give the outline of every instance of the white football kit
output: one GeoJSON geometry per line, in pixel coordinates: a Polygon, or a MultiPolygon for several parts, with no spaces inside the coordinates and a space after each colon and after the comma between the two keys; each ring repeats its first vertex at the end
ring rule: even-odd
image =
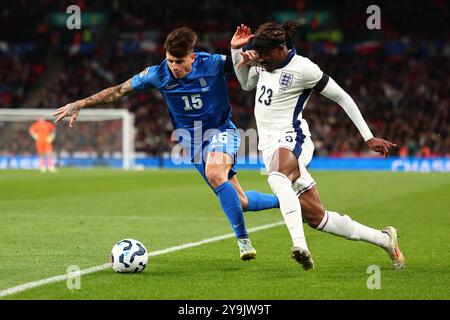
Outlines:
{"type": "Polygon", "coordinates": [[[292,151],[298,159],[300,174],[300,178],[291,185],[298,195],[308,190],[316,183],[306,169],[313,156],[314,148],[308,124],[301,115],[314,88],[323,95],[337,102],[346,112],[355,124],[366,141],[373,136],[352,98],[329,77],[321,71],[317,65],[307,58],[296,54],[295,49],[290,50],[288,56],[282,65],[276,70],[269,72],[260,66],[237,66],[243,59],[240,53],[242,49],[232,49],[232,57],[236,75],[241,85],[244,90],[253,90],[256,86],[255,105],[254,111],[259,138],[258,148],[262,153],[265,166],[268,171],[275,152],[279,148],[286,148],[292,151]]]}

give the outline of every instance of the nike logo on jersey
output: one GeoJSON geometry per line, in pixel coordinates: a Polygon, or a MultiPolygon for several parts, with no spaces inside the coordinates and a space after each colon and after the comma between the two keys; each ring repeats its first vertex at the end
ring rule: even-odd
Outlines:
{"type": "Polygon", "coordinates": [[[167,85],[166,88],[167,89],[169,90],[174,88],[178,86],[180,84],[178,83],[173,83],[175,84],[167,85]]]}
{"type": "Polygon", "coordinates": [[[292,213],[296,211],[297,210],[293,210],[285,213],[287,214],[285,215],[292,213]]]}

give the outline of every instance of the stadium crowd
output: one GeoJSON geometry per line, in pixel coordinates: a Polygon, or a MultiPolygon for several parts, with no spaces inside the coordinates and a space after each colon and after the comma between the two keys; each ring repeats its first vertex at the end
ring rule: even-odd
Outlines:
{"type": "MultiPolygon", "coordinates": [[[[122,82],[150,65],[157,64],[164,59],[163,41],[167,32],[178,26],[187,25],[199,33],[199,49],[220,53],[228,53],[230,39],[236,26],[242,21],[255,28],[261,23],[273,19],[272,12],[282,11],[297,14],[307,9],[320,10],[327,8],[336,14],[325,28],[338,28],[344,33],[344,43],[339,45],[328,41],[313,43],[306,41],[305,34],[301,29],[295,43],[298,51],[315,62],[353,97],[375,135],[389,139],[400,146],[394,151],[400,156],[435,156],[450,155],[450,83],[446,80],[450,70],[450,37],[444,26],[449,17],[449,9],[444,2],[438,0],[407,7],[409,18],[395,19],[402,8],[398,3],[384,2],[389,9],[383,20],[383,30],[369,32],[365,27],[367,1],[359,1],[359,6],[354,5],[355,1],[346,1],[338,6],[328,1],[314,2],[314,7],[307,1],[287,0],[283,6],[273,0],[261,7],[258,1],[237,2],[209,1],[195,7],[196,19],[192,19],[193,1],[132,1],[98,1],[93,8],[83,1],[75,1],[80,7],[107,13],[108,19],[105,26],[95,26],[87,30],[73,31],[49,26],[47,20],[38,18],[42,6],[23,1],[10,1],[15,10],[30,6],[20,19],[26,21],[22,38],[14,38],[9,32],[16,13],[2,11],[0,26],[0,108],[21,108],[26,97],[46,68],[46,58],[50,51],[62,63],[59,71],[42,86],[36,107],[55,109],[67,103],[90,95],[102,89],[122,82]],[[428,12],[433,18],[428,28],[413,22],[412,16],[419,17],[421,12],[428,12]],[[349,22],[361,20],[361,30],[353,30],[349,22]]],[[[371,155],[350,119],[338,105],[317,94],[313,94],[303,114],[310,126],[317,155],[340,156],[364,156],[371,155]]],[[[155,90],[144,94],[140,92],[106,108],[127,108],[135,114],[136,150],[151,155],[160,155],[171,150],[173,143],[170,138],[173,129],[161,95],[155,90]]],[[[243,92],[234,76],[229,75],[229,87],[234,123],[244,130],[255,126],[253,115],[254,92],[243,92]]],[[[112,128],[103,130],[80,126],[82,146],[98,150],[115,125],[104,124],[112,128]]],[[[58,129],[56,145],[65,150],[72,151],[79,147],[68,130],[58,129]]],[[[32,147],[32,140],[23,133],[7,146],[16,151],[32,147]]],[[[45,11],[58,10],[64,12],[69,2],[45,0],[45,11]]],[[[318,28],[313,23],[307,28],[318,28]]]]}

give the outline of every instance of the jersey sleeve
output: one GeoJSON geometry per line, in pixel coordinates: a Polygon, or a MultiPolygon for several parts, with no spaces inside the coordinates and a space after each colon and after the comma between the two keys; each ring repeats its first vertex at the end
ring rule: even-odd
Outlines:
{"type": "Polygon", "coordinates": [[[322,78],[324,74],[317,64],[306,58],[305,58],[301,74],[302,76],[302,83],[305,89],[310,89],[315,87],[322,78]]]}
{"type": "Polygon", "coordinates": [[[212,56],[212,60],[216,68],[216,71],[220,73],[220,74],[224,74],[225,72],[225,67],[227,58],[226,55],[218,54],[213,54],[212,56]]]}
{"type": "Polygon", "coordinates": [[[231,49],[232,53],[232,59],[235,72],[237,78],[243,90],[249,91],[255,88],[258,82],[259,78],[259,72],[258,67],[254,66],[245,65],[238,67],[239,64],[243,59],[240,53],[242,49],[231,49]]]}
{"type": "Polygon", "coordinates": [[[147,68],[138,74],[134,75],[131,80],[132,89],[135,91],[144,91],[152,88],[156,88],[157,87],[156,82],[156,70],[157,66],[153,66],[147,68]]]}
{"type": "Polygon", "coordinates": [[[364,119],[359,109],[354,101],[348,93],[346,92],[330,77],[327,84],[320,94],[336,102],[341,106],[358,129],[365,141],[372,139],[373,135],[370,129],[364,119]]]}

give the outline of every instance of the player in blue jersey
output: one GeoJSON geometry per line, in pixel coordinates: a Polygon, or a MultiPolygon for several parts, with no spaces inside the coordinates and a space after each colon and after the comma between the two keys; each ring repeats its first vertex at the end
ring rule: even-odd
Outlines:
{"type": "Polygon", "coordinates": [[[87,98],[70,103],[58,109],[53,114],[58,122],[66,117],[70,117],[70,128],[74,125],[81,109],[87,107],[114,102],[125,96],[137,91],[146,91],[153,88],[159,90],[163,96],[169,111],[169,115],[178,134],[180,143],[186,148],[196,168],[216,194],[237,238],[241,260],[255,259],[256,252],[249,239],[242,211],[255,211],[280,207],[276,195],[265,194],[255,191],[244,192],[236,178],[235,161],[240,142],[239,132],[231,121],[231,108],[227,91],[226,72],[234,72],[231,57],[194,51],[197,38],[195,32],[183,26],[171,32],[165,41],[166,59],[159,65],[151,66],[118,86],[108,88],[87,98]]]}

